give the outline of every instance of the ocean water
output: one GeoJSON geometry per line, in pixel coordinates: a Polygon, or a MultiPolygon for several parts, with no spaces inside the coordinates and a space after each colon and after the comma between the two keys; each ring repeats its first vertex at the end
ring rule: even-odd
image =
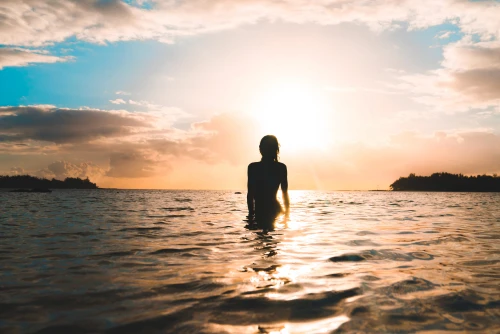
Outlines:
{"type": "Polygon", "coordinates": [[[339,192],[291,191],[291,218],[278,221],[274,230],[266,231],[246,224],[246,195],[227,191],[60,190],[49,194],[0,192],[0,333],[393,333],[439,333],[443,331],[479,333],[499,333],[500,328],[500,193],[339,192]]]}

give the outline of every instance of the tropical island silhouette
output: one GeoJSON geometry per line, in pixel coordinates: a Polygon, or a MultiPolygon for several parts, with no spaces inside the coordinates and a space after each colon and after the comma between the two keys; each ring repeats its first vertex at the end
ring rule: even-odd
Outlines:
{"type": "Polygon", "coordinates": [[[450,173],[443,172],[439,173],[435,173],[429,176],[418,176],[412,173],[407,177],[401,177],[389,186],[394,191],[436,191],[459,192],[500,192],[500,177],[495,174],[489,175],[466,176],[462,174],[452,174],[450,173]]]}
{"type": "Polygon", "coordinates": [[[12,176],[6,175],[0,175],[0,188],[4,188],[35,189],[98,189],[98,186],[87,178],[85,179],[69,177],[63,180],[40,178],[28,175],[16,175],[12,176]]]}

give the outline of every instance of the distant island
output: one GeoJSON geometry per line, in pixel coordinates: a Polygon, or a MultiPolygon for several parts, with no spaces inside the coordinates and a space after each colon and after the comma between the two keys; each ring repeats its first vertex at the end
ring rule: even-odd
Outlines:
{"type": "Polygon", "coordinates": [[[76,178],[67,178],[63,181],[55,179],[50,180],[44,178],[40,178],[28,175],[16,175],[12,176],[6,175],[0,175],[0,188],[8,188],[31,189],[98,189],[97,185],[91,182],[88,178],[84,179],[76,178]]]}
{"type": "Polygon", "coordinates": [[[490,176],[491,175],[465,176],[461,174],[456,174],[446,173],[435,173],[429,176],[417,176],[413,173],[406,177],[401,177],[389,187],[394,191],[439,191],[462,192],[500,192],[500,177],[495,174],[490,176]]]}

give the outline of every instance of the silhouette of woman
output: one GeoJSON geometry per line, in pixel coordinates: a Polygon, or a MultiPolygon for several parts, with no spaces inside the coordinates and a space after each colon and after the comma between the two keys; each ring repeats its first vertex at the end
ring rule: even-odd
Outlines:
{"type": "Polygon", "coordinates": [[[276,197],[278,189],[281,186],[285,208],[285,214],[288,215],[289,211],[289,205],[287,169],[285,164],[278,162],[279,146],[277,138],[272,135],[266,135],[261,139],[259,147],[262,158],[260,162],[253,162],[248,167],[248,185],[247,202],[250,220],[255,216],[256,222],[272,222],[283,210],[276,197]]]}

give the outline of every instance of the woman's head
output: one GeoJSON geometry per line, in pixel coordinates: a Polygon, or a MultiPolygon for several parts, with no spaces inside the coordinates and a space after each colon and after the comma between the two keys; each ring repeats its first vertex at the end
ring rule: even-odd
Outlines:
{"type": "Polygon", "coordinates": [[[263,158],[267,160],[278,161],[279,150],[279,146],[280,146],[276,137],[272,135],[266,135],[261,139],[259,147],[260,152],[263,158]]]}

